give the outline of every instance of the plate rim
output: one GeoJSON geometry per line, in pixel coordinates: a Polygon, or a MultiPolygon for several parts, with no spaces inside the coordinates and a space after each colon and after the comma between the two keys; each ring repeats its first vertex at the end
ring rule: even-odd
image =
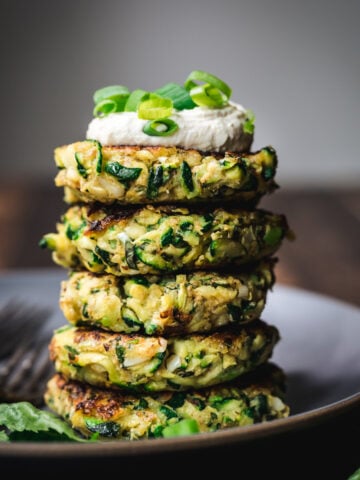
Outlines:
{"type": "MultiPolygon", "coordinates": [[[[279,419],[253,425],[236,427],[181,437],[150,439],[144,439],[133,441],[103,441],[91,443],[57,442],[0,442],[0,458],[9,457],[26,458],[35,457],[58,458],[66,456],[68,458],[79,458],[89,455],[97,457],[102,456],[110,457],[115,455],[119,457],[133,457],[137,455],[148,455],[154,453],[171,453],[205,448],[220,445],[240,444],[248,441],[265,439],[269,437],[312,427],[327,421],[336,416],[347,412],[360,405],[360,391],[335,402],[313,409],[291,415],[287,418],[279,419]]],[[[277,282],[271,293],[273,294],[279,286],[281,290],[333,303],[358,313],[360,309],[357,305],[332,296],[303,288],[277,282]]],[[[64,271],[60,268],[49,268],[23,269],[11,269],[0,272],[0,281],[10,277],[24,276],[28,278],[32,276],[48,274],[61,276],[64,271]]]]}
{"type": "Polygon", "coordinates": [[[8,442],[0,443],[0,458],[13,456],[19,458],[19,454],[24,458],[36,457],[59,458],[65,456],[69,458],[79,458],[89,455],[96,457],[111,457],[115,455],[119,457],[132,457],[140,455],[158,454],[180,452],[217,446],[221,443],[221,446],[244,443],[249,441],[266,439],[270,436],[306,429],[320,424],[340,414],[346,413],[360,405],[360,392],[333,403],[302,413],[296,414],[284,419],[277,419],[269,422],[220,430],[181,437],[135,440],[137,441],[101,441],[92,443],[38,442],[8,442]]]}

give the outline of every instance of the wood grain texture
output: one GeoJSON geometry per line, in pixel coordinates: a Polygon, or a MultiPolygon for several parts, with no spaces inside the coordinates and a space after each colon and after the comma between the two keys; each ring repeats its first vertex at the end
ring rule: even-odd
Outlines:
{"type": "Polygon", "coordinates": [[[325,294],[359,305],[360,299],[358,288],[360,281],[360,189],[358,192],[328,191],[281,191],[266,199],[262,204],[266,208],[286,214],[291,227],[295,233],[297,239],[293,242],[286,242],[279,252],[278,276],[278,281],[325,294]]]}

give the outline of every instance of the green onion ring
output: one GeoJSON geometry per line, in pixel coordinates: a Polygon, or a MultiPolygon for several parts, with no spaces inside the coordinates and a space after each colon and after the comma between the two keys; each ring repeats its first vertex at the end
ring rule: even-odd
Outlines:
{"type": "Polygon", "coordinates": [[[173,102],[169,99],[156,96],[152,94],[150,99],[145,100],[140,102],[138,109],[138,116],[140,119],[153,120],[162,119],[169,116],[173,113],[173,102]]]}
{"type": "Polygon", "coordinates": [[[150,136],[167,136],[171,135],[177,131],[179,127],[176,122],[169,118],[160,119],[149,121],[144,125],[143,130],[144,133],[150,136]],[[159,126],[162,130],[158,130],[159,126]],[[162,129],[165,127],[165,130],[162,129]]]}
{"type": "Polygon", "coordinates": [[[127,96],[130,94],[129,90],[126,86],[118,85],[112,85],[110,86],[104,87],[95,91],[94,96],[93,94],[94,103],[97,104],[104,100],[108,99],[112,99],[116,100],[117,99],[113,97],[116,97],[121,96],[119,97],[127,96]]]}
{"type": "Polygon", "coordinates": [[[139,104],[144,99],[149,97],[149,93],[146,91],[142,89],[137,89],[133,91],[132,91],[126,102],[124,110],[126,112],[136,112],[139,104]]]}
{"type": "Polygon", "coordinates": [[[218,88],[214,87],[209,84],[201,85],[192,88],[189,93],[191,97],[195,104],[206,107],[215,108],[221,107],[227,104],[228,99],[218,88]]]}
{"type": "Polygon", "coordinates": [[[207,72],[200,70],[195,70],[190,73],[184,84],[184,86],[188,91],[197,86],[199,84],[196,82],[202,82],[210,85],[217,88],[219,90],[229,99],[232,93],[232,89],[224,82],[220,79],[214,75],[210,74],[207,72]]]}
{"type": "Polygon", "coordinates": [[[105,99],[107,100],[103,100],[95,105],[93,112],[94,117],[98,117],[105,116],[109,114],[117,111],[118,105],[116,101],[109,99],[105,99]]]}

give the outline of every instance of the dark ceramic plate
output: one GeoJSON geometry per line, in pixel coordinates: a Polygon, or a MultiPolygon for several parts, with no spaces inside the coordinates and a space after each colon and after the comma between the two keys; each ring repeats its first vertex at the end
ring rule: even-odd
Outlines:
{"type": "MultiPolygon", "coordinates": [[[[267,305],[262,317],[266,321],[277,326],[281,334],[281,340],[275,350],[273,361],[284,369],[288,378],[287,401],[292,411],[290,418],[247,427],[238,427],[211,433],[168,439],[156,439],[135,441],[101,442],[93,444],[55,443],[0,443],[0,457],[68,458],[95,457],[129,457],[146,454],[176,452],[242,443],[275,435],[282,432],[289,432],[315,425],[360,404],[360,351],[359,347],[360,329],[360,309],[331,298],[294,288],[277,285],[269,296],[267,305]]],[[[54,312],[46,327],[50,331],[66,323],[58,307],[59,288],[60,282],[67,275],[63,271],[55,269],[16,271],[0,274],[0,305],[11,299],[28,301],[32,304],[51,306],[54,312]]]]}

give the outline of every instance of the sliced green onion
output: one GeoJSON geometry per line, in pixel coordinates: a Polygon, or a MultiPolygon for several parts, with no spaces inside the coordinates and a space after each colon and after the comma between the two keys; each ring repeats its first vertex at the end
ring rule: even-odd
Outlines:
{"type": "Polygon", "coordinates": [[[113,100],[108,99],[102,101],[95,105],[93,112],[93,116],[98,117],[105,116],[109,114],[117,111],[117,102],[113,100]]]}
{"type": "Polygon", "coordinates": [[[243,128],[244,133],[252,134],[254,133],[255,125],[254,126],[255,119],[255,115],[253,111],[249,109],[246,112],[246,119],[244,123],[243,128]]]}
{"type": "Polygon", "coordinates": [[[232,91],[230,87],[224,82],[220,79],[214,75],[210,74],[207,72],[199,70],[195,70],[190,73],[184,84],[185,89],[189,91],[190,90],[198,85],[198,82],[202,82],[206,84],[210,84],[211,86],[216,88],[222,92],[228,99],[231,97],[232,91]]]}
{"type": "Polygon", "coordinates": [[[178,110],[191,109],[197,105],[193,101],[188,92],[184,87],[179,85],[175,83],[168,83],[153,92],[161,97],[170,99],[173,103],[174,108],[178,110]]]}
{"type": "Polygon", "coordinates": [[[169,118],[163,118],[156,120],[150,121],[145,124],[143,128],[143,132],[148,135],[153,136],[167,136],[171,135],[178,130],[178,126],[176,122],[169,118]]]}
{"type": "Polygon", "coordinates": [[[183,419],[178,422],[174,424],[165,427],[162,432],[163,437],[167,438],[177,436],[191,435],[192,434],[199,433],[199,426],[196,420],[192,419],[183,419]]]}
{"type": "Polygon", "coordinates": [[[136,112],[139,104],[144,98],[144,97],[149,95],[147,91],[140,89],[139,89],[132,91],[126,102],[124,110],[126,112],[136,112]]]}
{"type": "Polygon", "coordinates": [[[194,87],[190,91],[190,95],[193,101],[198,105],[212,108],[216,108],[221,107],[227,104],[227,97],[216,87],[214,87],[209,84],[205,84],[194,87]]]}
{"type": "Polygon", "coordinates": [[[140,102],[138,109],[138,116],[140,119],[153,120],[162,119],[169,116],[173,113],[173,102],[169,99],[156,96],[152,95],[150,99],[140,102]]]}
{"type": "Polygon", "coordinates": [[[95,91],[94,96],[93,94],[94,103],[97,104],[106,99],[114,99],[114,97],[121,96],[125,96],[130,94],[129,90],[126,86],[118,85],[112,85],[114,86],[110,86],[104,87],[95,91]]]}
{"type": "Polygon", "coordinates": [[[95,107],[93,112],[94,116],[104,116],[114,112],[120,112],[124,111],[125,105],[130,94],[128,88],[120,85],[116,86],[108,86],[96,91],[94,94],[95,107]]]}

